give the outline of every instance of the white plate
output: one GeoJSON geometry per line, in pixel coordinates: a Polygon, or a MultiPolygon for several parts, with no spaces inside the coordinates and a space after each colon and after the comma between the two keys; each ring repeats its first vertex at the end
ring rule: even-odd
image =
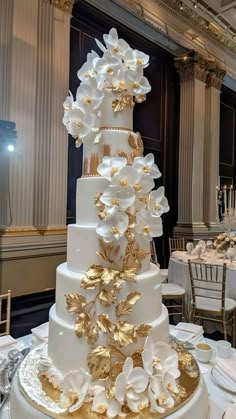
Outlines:
{"type": "Polygon", "coordinates": [[[223,389],[232,393],[236,394],[236,382],[233,386],[225,380],[221,378],[223,378],[214,367],[213,367],[211,371],[211,376],[213,380],[217,385],[223,389]]]}

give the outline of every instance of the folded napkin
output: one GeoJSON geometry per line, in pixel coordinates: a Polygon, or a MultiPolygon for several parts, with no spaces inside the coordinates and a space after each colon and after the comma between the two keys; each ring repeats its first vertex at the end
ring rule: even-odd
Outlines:
{"type": "Polygon", "coordinates": [[[216,365],[218,369],[222,370],[228,377],[230,379],[236,384],[236,359],[232,358],[228,358],[230,359],[222,359],[218,361],[217,365],[216,365]]]}
{"type": "Polygon", "coordinates": [[[182,342],[188,342],[194,344],[202,340],[203,336],[203,329],[201,326],[197,326],[197,328],[195,328],[196,325],[191,325],[194,326],[193,330],[192,332],[191,328],[188,323],[184,323],[180,322],[177,326],[171,326],[169,330],[170,334],[177,339],[182,342]],[[186,329],[190,329],[188,330],[184,330],[187,324],[186,329]],[[183,329],[181,329],[181,328],[183,324],[183,329]],[[197,332],[196,334],[193,332],[197,332]]]}
{"type": "Polygon", "coordinates": [[[45,323],[44,323],[37,327],[31,329],[32,335],[38,339],[43,341],[46,340],[47,340],[49,332],[49,322],[45,323]]]}
{"type": "Polygon", "coordinates": [[[232,405],[234,404],[230,405],[229,405],[226,410],[223,417],[225,419],[236,419],[236,405],[232,405]]]}
{"type": "Polygon", "coordinates": [[[212,374],[218,384],[232,392],[236,392],[236,382],[231,379],[218,365],[217,363],[216,365],[212,370],[212,374]]]}
{"type": "Polygon", "coordinates": [[[201,326],[191,323],[180,322],[176,325],[176,329],[181,330],[194,334],[195,336],[199,335],[203,333],[203,329],[202,326],[201,326]]]}
{"type": "Polygon", "coordinates": [[[0,339],[0,349],[3,348],[5,348],[12,345],[16,345],[17,341],[10,335],[4,335],[6,336],[1,336],[0,339]]]}

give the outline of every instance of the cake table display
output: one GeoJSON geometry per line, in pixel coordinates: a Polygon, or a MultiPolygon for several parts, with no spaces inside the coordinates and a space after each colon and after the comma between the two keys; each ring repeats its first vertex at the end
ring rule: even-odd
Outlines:
{"type": "Polygon", "coordinates": [[[64,418],[155,418],[168,417],[172,419],[206,419],[208,412],[207,394],[194,358],[177,345],[169,345],[167,309],[162,304],[160,271],[158,266],[150,263],[150,241],[155,237],[163,235],[161,215],[170,209],[162,186],[154,191],[154,179],[162,176],[151,154],[144,156],[141,135],[133,132],[133,106],[144,101],[151,87],[143,72],[149,63],[149,57],[140,51],[132,49],[123,39],[119,39],[114,27],[104,38],[104,44],[96,40],[102,54],[101,58],[94,50],[87,57],[87,61],[77,73],[81,82],[74,99],[71,93],[65,101],[63,122],[78,148],[83,142],[83,177],[77,180],[76,224],[68,226],[67,262],[57,267],[56,304],[50,309],[48,346],[37,347],[26,357],[21,366],[11,394],[11,419],[59,417],[64,418]]]}

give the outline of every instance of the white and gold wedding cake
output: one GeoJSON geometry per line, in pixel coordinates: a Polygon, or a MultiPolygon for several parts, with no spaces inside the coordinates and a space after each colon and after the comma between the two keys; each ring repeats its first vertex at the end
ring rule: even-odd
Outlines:
{"type": "Polygon", "coordinates": [[[119,39],[114,27],[104,38],[105,45],[96,41],[102,52],[102,57],[93,51],[88,54],[87,61],[78,72],[80,83],[75,98],[70,94],[64,104],[64,123],[68,131],[75,139],[77,148],[83,143],[83,176],[77,181],[76,224],[68,226],[67,262],[57,268],[56,303],[50,311],[48,345],[34,349],[22,363],[11,396],[11,419],[59,417],[64,418],[97,418],[142,417],[153,418],[168,417],[172,419],[206,419],[208,410],[206,391],[194,358],[177,345],[169,347],[168,320],[168,311],[162,304],[160,271],[158,266],[150,263],[150,243],[153,237],[162,236],[162,224],[161,215],[170,209],[162,187],[154,191],[154,179],[161,176],[152,154],[143,156],[143,144],[140,134],[133,132],[133,106],[144,101],[151,88],[143,72],[149,63],[149,57],[140,51],[132,49],[123,39],[119,39]]]}

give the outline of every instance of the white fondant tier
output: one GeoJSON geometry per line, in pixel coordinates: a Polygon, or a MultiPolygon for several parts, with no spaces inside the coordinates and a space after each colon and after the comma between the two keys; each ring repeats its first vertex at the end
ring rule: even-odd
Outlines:
{"type": "MultiPolygon", "coordinates": [[[[74,224],[68,225],[68,234],[67,253],[67,257],[68,269],[74,272],[81,273],[85,273],[88,268],[91,264],[103,264],[101,259],[97,255],[96,253],[99,249],[99,237],[96,231],[96,225],[87,225],[83,224],[74,224]]],[[[136,239],[140,247],[147,252],[150,252],[150,243],[143,239],[141,235],[137,235],[136,239]]],[[[125,255],[125,251],[127,243],[126,239],[123,237],[118,240],[113,242],[114,245],[120,245],[120,255],[125,255]]],[[[144,272],[150,269],[150,255],[142,261],[142,268],[140,269],[140,273],[144,272]]]]}
{"type": "MultiPolygon", "coordinates": [[[[200,384],[189,401],[179,409],[175,412],[165,418],[172,419],[208,419],[208,401],[207,390],[204,382],[202,378],[201,379],[200,384]]],[[[28,418],[33,419],[50,419],[50,417],[44,414],[29,404],[21,393],[18,384],[18,380],[16,375],[13,381],[12,390],[10,396],[10,415],[11,419],[24,419],[28,418]]],[[[1,413],[0,416],[1,419],[1,413]]]]}
{"type": "MultiPolygon", "coordinates": [[[[49,330],[48,353],[49,356],[52,360],[55,367],[64,374],[70,370],[81,368],[88,370],[87,361],[87,357],[89,350],[85,337],[78,338],[75,333],[73,323],[69,323],[61,319],[56,313],[55,305],[50,309],[49,320],[49,330]]],[[[168,312],[165,306],[162,304],[162,311],[160,316],[152,322],[148,322],[152,327],[150,335],[154,342],[158,341],[163,341],[168,342],[168,312]]],[[[143,348],[145,338],[140,338],[137,343],[128,345],[124,350],[124,354],[128,356],[132,351],[143,348]]],[[[106,340],[104,340],[103,336],[98,340],[98,344],[105,344],[106,340]]]]}
{"type": "MultiPolygon", "coordinates": [[[[127,294],[133,291],[139,291],[142,297],[137,301],[128,317],[128,321],[134,324],[145,323],[149,323],[158,318],[161,314],[161,278],[159,269],[156,265],[152,264],[150,270],[142,274],[137,275],[136,282],[130,281],[124,282],[118,295],[118,299],[119,301],[125,298],[127,294]]],[[[75,315],[69,313],[66,307],[66,303],[65,294],[72,293],[79,293],[85,296],[88,302],[92,301],[98,290],[86,290],[80,287],[81,280],[84,275],[72,272],[68,268],[66,263],[60,265],[57,269],[56,296],[56,314],[60,319],[73,325],[76,317],[75,315]]],[[[113,321],[115,320],[114,313],[114,304],[110,307],[106,308],[96,303],[96,311],[99,313],[107,313],[113,321]]],[[[127,316],[121,316],[121,320],[127,320],[127,316]]]]}
{"type": "Polygon", "coordinates": [[[93,177],[86,177],[77,179],[76,204],[76,223],[90,227],[91,226],[96,226],[99,220],[98,215],[98,209],[95,204],[95,197],[97,193],[103,193],[109,184],[108,180],[104,178],[99,176],[93,177]]]}
{"type": "Polygon", "coordinates": [[[104,90],[104,98],[102,104],[100,108],[101,114],[101,120],[100,127],[118,127],[128,129],[133,129],[133,108],[126,106],[122,111],[114,112],[112,105],[113,100],[120,100],[122,94],[118,93],[115,93],[110,90],[104,90]]]}

